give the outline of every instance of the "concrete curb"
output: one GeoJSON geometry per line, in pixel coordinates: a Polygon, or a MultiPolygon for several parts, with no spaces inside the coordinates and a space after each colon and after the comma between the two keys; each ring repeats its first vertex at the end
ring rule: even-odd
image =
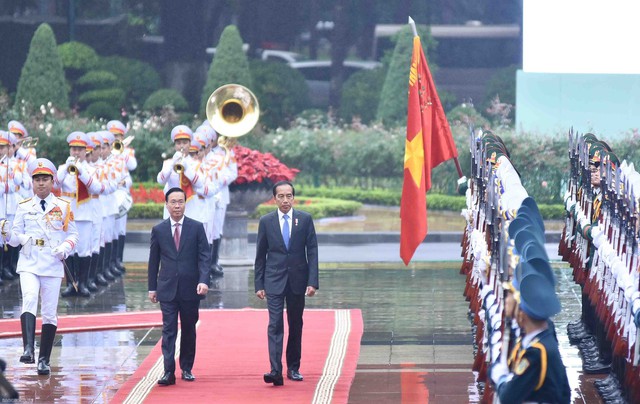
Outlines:
{"type": "MultiPolygon", "coordinates": [[[[348,245],[367,244],[390,243],[399,243],[400,237],[399,232],[366,232],[348,233],[339,232],[337,233],[317,233],[318,243],[329,245],[348,245]]],[[[428,234],[423,243],[451,243],[455,242],[460,243],[462,238],[462,232],[433,232],[428,234]]],[[[150,232],[140,231],[128,231],[126,243],[150,244],[150,232]]],[[[545,243],[558,243],[561,236],[561,232],[546,232],[545,237],[545,243]]],[[[248,243],[255,243],[257,234],[255,233],[248,233],[248,243]]]]}

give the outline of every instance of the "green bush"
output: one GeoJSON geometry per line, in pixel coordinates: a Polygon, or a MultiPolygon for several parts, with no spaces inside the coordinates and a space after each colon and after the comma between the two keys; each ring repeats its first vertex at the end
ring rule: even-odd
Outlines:
{"type": "Polygon", "coordinates": [[[304,110],[309,103],[308,90],[304,77],[300,72],[281,62],[267,62],[255,60],[249,64],[254,86],[252,90],[258,99],[260,106],[260,124],[266,128],[273,129],[280,127],[287,127],[297,114],[304,110]]]}
{"type": "Polygon", "coordinates": [[[61,59],[64,68],[69,78],[73,80],[80,76],[82,74],[97,67],[99,62],[99,57],[92,47],[83,43],[75,41],[60,44],[57,49],[61,59]]]}
{"type": "Polygon", "coordinates": [[[161,89],[154,92],[148,97],[144,103],[143,110],[157,112],[167,107],[172,106],[175,111],[187,111],[189,107],[185,98],[177,91],[173,89],[161,89]]]}
{"type": "MultiPolygon", "coordinates": [[[[482,104],[482,111],[486,111],[490,106],[493,99],[498,96],[501,102],[515,106],[516,100],[516,74],[519,67],[514,65],[501,69],[493,75],[487,84],[484,100],[482,104]]],[[[513,119],[515,116],[515,108],[512,108],[509,118],[513,119]]],[[[487,112],[483,112],[484,115],[487,112]]]]}
{"type": "Polygon", "coordinates": [[[142,105],[149,95],[155,91],[161,88],[162,82],[161,78],[157,71],[150,64],[134,59],[118,56],[101,57],[100,66],[101,70],[105,70],[115,74],[118,78],[118,87],[126,92],[126,99],[127,105],[142,105]]]}
{"type": "MultiPolygon", "coordinates": [[[[386,124],[395,123],[402,125],[406,125],[407,105],[407,94],[409,78],[409,73],[413,47],[413,33],[410,27],[406,26],[395,35],[393,39],[396,43],[381,93],[377,111],[377,120],[382,121],[386,124]]],[[[427,30],[424,26],[417,26],[423,49],[428,61],[429,50],[436,45],[427,30]]],[[[432,75],[436,69],[435,64],[431,63],[429,65],[432,75]]]]}
{"type": "Polygon", "coordinates": [[[250,89],[254,88],[247,57],[242,49],[243,41],[237,27],[233,25],[228,25],[223,31],[216,49],[216,53],[210,66],[208,71],[206,83],[203,89],[201,100],[201,105],[199,110],[200,116],[205,116],[205,107],[210,95],[220,86],[232,83],[242,85],[250,89]]]}
{"type": "Polygon", "coordinates": [[[349,122],[355,117],[359,117],[361,122],[367,124],[373,121],[376,117],[376,113],[382,88],[387,71],[383,68],[369,70],[363,70],[355,73],[348,78],[343,85],[340,112],[340,117],[349,122]]]}
{"type": "MultiPolygon", "coordinates": [[[[327,217],[352,216],[363,204],[353,201],[347,201],[338,199],[322,198],[314,198],[296,197],[296,203],[295,208],[308,212],[315,219],[327,217]]],[[[257,218],[274,210],[276,205],[270,204],[260,204],[252,215],[252,217],[257,218]]]]}
{"type": "Polygon", "coordinates": [[[110,120],[119,118],[120,112],[118,108],[104,101],[96,101],[88,105],[82,113],[83,116],[90,118],[102,119],[106,120],[110,120]]]}
{"type": "Polygon", "coordinates": [[[107,89],[117,87],[117,83],[118,79],[116,75],[112,73],[107,71],[97,70],[93,70],[88,72],[79,78],[75,83],[78,88],[84,90],[90,89],[94,90],[101,89],[107,89]]]}
{"type": "Polygon", "coordinates": [[[65,111],[69,109],[69,102],[62,63],[57,50],[55,36],[49,24],[43,23],[37,29],[32,39],[27,57],[18,82],[16,96],[14,105],[19,109],[23,102],[36,108],[41,105],[47,105],[50,101],[55,108],[65,111]]]}
{"type": "Polygon", "coordinates": [[[132,206],[128,213],[128,219],[161,219],[163,216],[164,204],[158,203],[137,203],[132,205],[132,206]]]}
{"type": "Polygon", "coordinates": [[[472,104],[468,104],[464,103],[455,107],[446,115],[448,120],[452,126],[458,126],[478,128],[489,127],[489,121],[477,111],[472,104]]]}
{"type": "Polygon", "coordinates": [[[551,205],[547,204],[538,204],[538,208],[540,212],[541,217],[545,220],[557,220],[565,218],[566,211],[564,205],[560,204],[555,204],[551,205]]]}
{"type": "Polygon", "coordinates": [[[112,88],[106,89],[91,90],[81,94],[78,100],[82,105],[88,105],[97,102],[106,102],[114,107],[118,108],[123,105],[126,97],[125,93],[122,89],[118,88],[112,88]]]}

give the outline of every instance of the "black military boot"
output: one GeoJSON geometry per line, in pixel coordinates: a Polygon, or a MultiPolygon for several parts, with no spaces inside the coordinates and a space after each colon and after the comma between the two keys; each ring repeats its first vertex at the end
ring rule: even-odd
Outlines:
{"type": "Polygon", "coordinates": [[[125,235],[120,235],[118,238],[118,244],[117,255],[116,264],[118,268],[122,273],[126,272],[126,269],[124,265],[123,256],[126,237],[125,235]]]}
{"type": "Polygon", "coordinates": [[[78,279],[77,262],[77,255],[71,255],[65,259],[65,263],[69,271],[73,277],[72,281],[67,273],[66,280],[67,287],[61,294],[62,297],[69,297],[76,296],[78,293],[73,284],[74,280],[76,283],[78,279]]]}
{"type": "Polygon", "coordinates": [[[77,261],[78,263],[77,268],[78,278],[77,276],[78,284],[78,295],[85,297],[90,297],[91,293],[87,287],[88,280],[91,261],[91,256],[87,257],[77,257],[77,261]]]}
{"type": "Polygon", "coordinates": [[[35,361],[34,345],[35,335],[36,317],[32,313],[26,312],[20,316],[21,323],[22,335],[24,350],[23,354],[19,360],[23,363],[34,363],[35,361]]]}
{"type": "Polygon", "coordinates": [[[91,292],[95,292],[99,289],[96,283],[97,267],[98,254],[93,253],[90,258],[89,272],[86,287],[91,292]]]}
{"type": "Polygon", "coordinates": [[[112,274],[116,277],[120,277],[125,273],[119,269],[116,262],[117,262],[118,244],[118,239],[114,239],[111,244],[110,268],[112,274]]]}
{"type": "Polygon", "coordinates": [[[112,282],[116,279],[112,272],[110,267],[111,253],[112,247],[111,243],[105,243],[102,264],[103,264],[102,273],[104,278],[109,282],[112,282]]]}
{"type": "Polygon", "coordinates": [[[57,326],[50,324],[42,324],[42,330],[40,344],[40,348],[37,367],[37,371],[38,375],[50,375],[50,357],[54,342],[57,326]]]}
{"type": "Polygon", "coordinates": [[[7,245],[7,251],[4,251],[5,246],[0,248],[1,252],[0,253],[1,264],[0,273],[0,278],[10,281],[16,279],[11,269],[11,253],[12,247],[7,245]]]}
{"type": "Polygon", "coordinates": [[[212,246],[211,255],[211,268],[210,275],[212,278],[221,277],[224,275],[222,267],[218,264],[219,252],[219,248],[221,239],[214,239],[212,246]]]}
{"type": "Polygon", "coordinates": [[[102,286],[107,286],[109,283],[104,277],[103,263],[104,259],[104,247],[100,247],[96,264],[96,272],[95,281],[97,285],[102,286]]]}

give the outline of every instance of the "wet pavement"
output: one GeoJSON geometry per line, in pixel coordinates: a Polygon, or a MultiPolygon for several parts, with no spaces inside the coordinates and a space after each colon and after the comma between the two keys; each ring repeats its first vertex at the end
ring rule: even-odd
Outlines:
{"type": "MultiPolygon", "coordinates": [[[[422,244],[418,256],[439,257],[435,263],[421,258],[408,269],[397,258],[398,245],[322,246],[323,262],[320,274],[321,288],[317,297],[307,299],[307,308],[358,308],[362,310],[364,329],[357,371],[350,393],[349,403],[397,403],[425,402],[454,404],[480,401],[480,396],[471,367],[473,360],[471,331],[467,315],[468,305],[462,296],[465,279],[460,273],[459,245],[422,244]],[[372,259],[383,255],[387,258],[372,259]]],[[[160,338],[160,329],[90,332],[57,335],[52,357],[52,376],[37,377],[34,366],[18,363],[23,343],[17,338],[0,340],[0,357],[8,362],[6,375],[19,391],[25,402],[90,403],[107,402],[143,360],[160,338]]],[[[125,257],[129,268],[125,278],[117,281],[90,298],[60,299],[59,314],[100,313],[159,309],[147,299],[145,258],[143,245],[128,245],[125,257]]],[[[555,318],[563,355],[576,403],[600,403],[592,385],[596,377],[582,375],[579,351],[569,345],[565,329],[567,323],[579,315],[579,288],[572,282],[570,269],[565,263],[554,263],[563,312],[555,318]]],[[[225,276],[217,281],[202,304],[202,308],[266,308],[266,304],[253,296],[253,271],[248,267],[225,267],[225,276]]],[[[17,318],[20,314],[19,284],[13,281],[0,288],[0,317],[17,318]]],[[[556,247],[548,245],[550,252],[556,247]]]]}

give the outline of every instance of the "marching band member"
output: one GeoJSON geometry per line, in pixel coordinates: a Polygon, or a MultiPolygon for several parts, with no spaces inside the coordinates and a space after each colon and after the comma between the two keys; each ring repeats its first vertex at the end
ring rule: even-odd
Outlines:
{"type": "Polygon", "coordinates": [[[70,150],[70,156],[65,163],[60,166],[57,171],[57,177],[61,191],[61,196],[67,198],[70,202],[79,236],[79,240],[77,244],[75,254],[68,257],[66,263],[78,285],[78,290],[68,281],[67,289],[61,293],[63,297],[79,295],[87,298],[91,294],[87,287],[91,263],[91,247],[93,216],[93,210],[90,203],[92,194],[101,194],[105,188],[94,176],[95,171],[88,163],[86,159],[88,145],[90,140],[84,132],[76,131],[68,135],[67,140],[70,150]]]}
{"type": "Polygon", "coordinates": [[[13,134],[16,138],[17,148],[15,155],[18,159],[23,160],[28,164],[35,160],[37,158],[35,148],[31,147],[27,148],[23,147],[23,143],[25,138],[29,137],[28,131],[26,129],[23,124],[18,121],[13,120],[9,122],[8,127],[9,132],[13,134]]]}
{"type": "Polygon", "coordinates": [[[50,371],[50,357],[57,328],[57,308],[61,281],[64,274],[64,259],[72,253],[78,241],[78,235],[70,202],[55,196],[51,193],[57,173],[54,165],[49,160],[40,158],[33,161],[27,168],[33,180],[35,197],[20,202],[10,231],[3,230],[3,237],[14,247],[22,245],[17,271],[20,276],[20,282],[22,293],[22,311],[21,318],[24,352],[19,361],[25,363],[35,363],[34,348],[36,318],[39,294],[41,298],[42,328],[37,368],[38,375],[48,375],[50,371]]]}
{"type": "Polygon", "coordinates": [[[215,223],[217,234],[214,234],[214,255],[212,255],[212,264],[215,268],[215,274],[219,276],[223,276],[223,267],[218,263],[219,257],[219,251],[227,207],[230,202],[230,195],[229,186],[238,177],[237,164],[233,150],[229,150],[229,154],[227,157],[227,152],[217,143],[217,136],[211,152],[223,157],[223,162],[219,174],[219,179],[221,183],[221,190],[216,198],[215,223]]]}
{"type": "Polygon", "coordinates": [[[208,138],[207,134],[200,131],[196,131],[189,152],[190,156],[196,163],[195,169],[203,178],[203,184],[196,189],[197,198],[191,198],[187,203],[186,207],[191,213],[192,218],[203,223],[205,227],[205,232],[207,235],[208,243],[211,244],[213,235],[208,232],[207,226],[212,216],[213,212],[210,202],[219,191],[219,183],[214,171],[210,165],[205,159],[205,152],[208,142],[208,138]]]}
{"type": "MultiPolygon", "coordinates": [[[[123,274],[115,265],[115,257],[113,249],[114,244],[114,240],[117,240],[117,233],[115,230],[115,221],[119,210],[117,204],[114,192],[101,194],[100,199],[103,209],[102,237],[104,245],[102,265],[102,272],[103,276],[106,280],[111,282],[123,274]]],[[[101,175],[103,179],[116,184],[120,181],[119,164],[114,160],[112,152],[112,146],[115,140],[113,134],[108,131],[100,131],[103,141],[101,149],[102,164],[101,175]]],[[[117,185],[112,188],[116,189],[117,185]]]]}
{"type": "MultiPolygon", "coordinates": [[[[124,138],[128,131],[125,125],[121,121],[115,120],[107,122],[107,128],[114,136],[117,141],[122,142],[122,148],[121,153],[115,156],[120,162],[122,172],[124,179],[118,183],[118,189],[125,191],[130,197],[131,193],[132,178],[129,173],[137,168],[137,161],[135,155],[135,151],[131,146],[124,144],[124,138]]],[[[116,267],[124,273],[125,269],[123,262],[123,258],[124,246],[126,238],[126,234],[127,214],[116,219],[117,234],[118,236],[116,254],[116,267]]]]}
{"type": "MultiPolygon", "coordinates": [[[[175,187],[182,188],[185,192],[187,201],[194,196],[197,189],[203,185],[203,176],[196,173],[194,160],[187,154],[193,137],[193,133],[191,129],[184,125],[178,125],[171,130],[171,137],[176,152],[172,158],[164,161],[162,169],[158,174],[157,179],[158,183],[163,184],[165,193],[170,189],[175,187]]],[[[170,216],[165,206],[164,213],[165,220],[170,216]]],[[[186,216],[192,216],[194,212],[186,209],[186,216]]]]}
{"type": "MultiPolygon", "coordinates": [[[[4,176],[8,178],[9,182],[5,184],[4,197],[2,201],[6,219],[10,222],[12,222],[16,211],[18,202],[22,200],[17,192],[23,181],[23,176],[17,159],[12,156],[12,151],[17,139],[13,134],[4,132],[3,141],[9,142],[2,149],[6,148],[6,152],[2,153],[5,157],[4,165],[2,167],[4,176]]],[[[12,280],[18,278],[16,268],[18,259],[19,249],[6,244],[0,253],[2,260],[2,277],[7,280],[12,280]]]]}

